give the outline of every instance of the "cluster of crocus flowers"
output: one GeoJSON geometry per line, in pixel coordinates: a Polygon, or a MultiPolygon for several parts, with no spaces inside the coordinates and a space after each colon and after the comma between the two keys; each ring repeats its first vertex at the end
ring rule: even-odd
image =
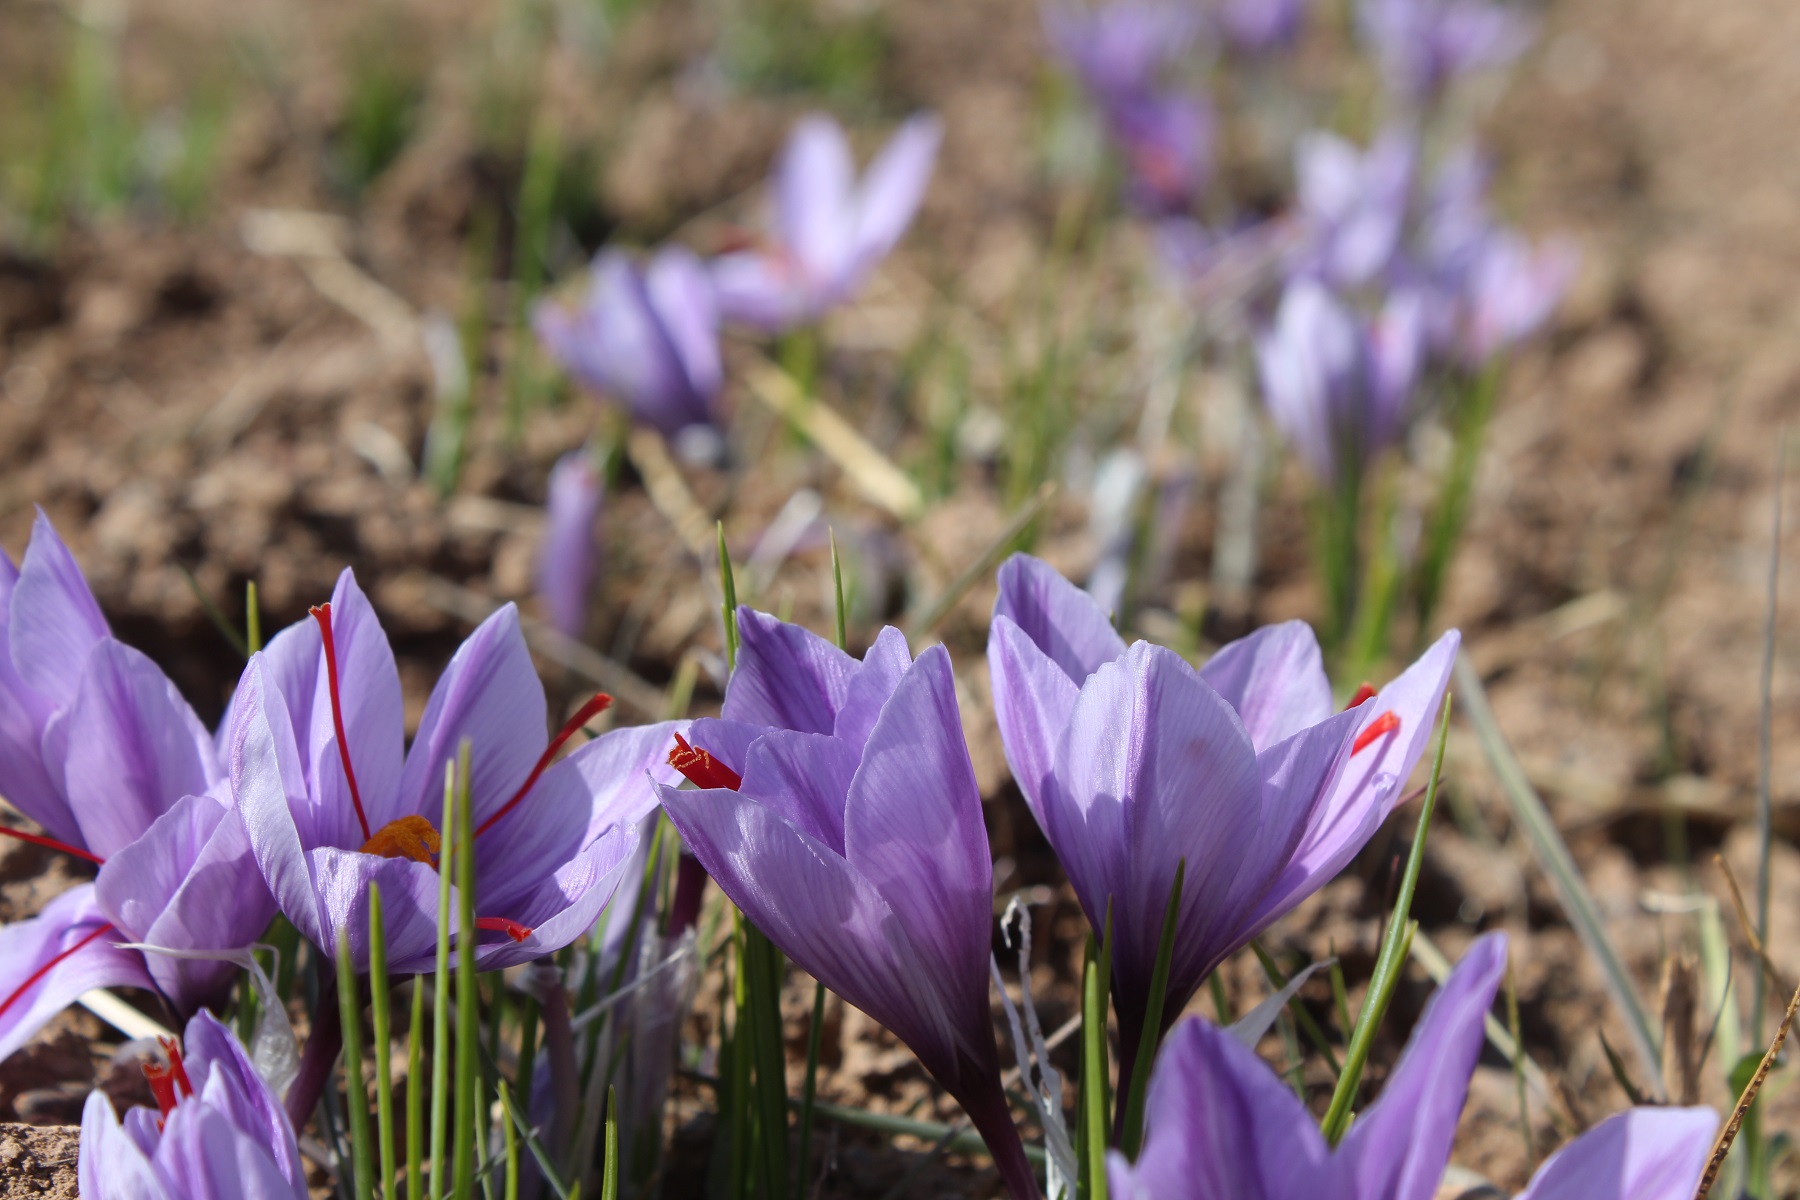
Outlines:
{"type": "Polygon", "coordinates": [[[740,650],[720,720],[696,720],[672,760],[699,790],[662,787],[663,808],[721,889],[775,946],[825,985],[891,1030],[960,1104],[983,1136],[1009,1189],[1023,1200],[1039,1194],[1002,1091],[988,998],[992,911],[992,867],[980,798],[962,729],[948,653],[939,645],[913,659],[901,632],[885,628],[860,662],[804,629],[740,608],[740,650]]]}
{"type": "Polygon", "coordinates": [[[227,721],[226,756],[230,781],[255,858],[284,915],[312,942],[334,956],[342,932],[358,970],[368,967],[368,885],[381,885],[390,970],[406,974],[431,968],[440,919],[459,937],[473,935],[481,970],[498,969],[555,952],[587,932],[612,896],[638,843],[637,823],[655,807],[654,777],[676,778],[662,762],[676,723],[612,729],[559,760],[557,754],[608,703],[603,695],[590,701],[551,739],[544,693],[510,604],[483,622],[459,648],[432,692],[410,749],[405,746],[400,681],[390,645],[368,600],[346,570],[328,603],[279,635],[247,666],[227,721]],[[477,929],[457,930],[455,912],[439,913],[438,859],[446,775],[466,741],[475,856],[477,929]]]}
{"type": "Polygon", "coordinates": [[[1361,0],[1358,9],[1359,28],[1373,49],[1389,89],[1414,102],[1430,100],[1461,77],[1479,70],[1502,67],[1516,59],[1531,42],[1529,25],[1517,9],[1485,0],[1361,0]]]}
{"type": "Polygon", "coordinates": [[[309,1194],[295,1134],[279,1099],[257,1073],[236,1037],[207,1012],[200,1012],[187,1025],[183,1046],[168,1038],[163,1044],[166,1061],[144,1066],[159,1108],[133,1107],[119,1120],[105,1092],[90,1093],[82,1117],[78,1171],[80,1195],[87,1200],[306,1200],[309,1194]]]}
{"type": "Polygon", "coordinates": [[[799,121],[770,182],[773,219],[766,244],[724,253],[707,264],[677,245],[658,250],[645,267],[619,248],[604,249],[592,264],[587,294],[573,306],[549,300],[535,309],[534,324],[540,343],[578,382],[626,407],[634,420],[672,437],[718,424],[717,402],[724,378],[719,340],[722,320],[770,334],[817,322],[831,309],[853,298],[913,221],[929,182],[942,135],[941,121],[927,114],[906,120],[858,181],[848,138],[835,120],[814,114],[799,121]]]}
{"type": "Polygon", "coordinates": [[[1342,869],[1403,797],[1402,788],[1428,743],[1460,639],[1449,632],[1385,689],[1360,693],[1350,708],[1336,713],[1312,630],[1300,622],[1268,627],[1223,648],[1198,670],[1166,648],[1139,641],[1127,647],[1093,599],[1040,560],[1017,554],[1002,567],[988,651],[997,720],[1013,774],[1095,930],[1112,922],[1114,987],[1123,1065],[1134,1063],[1140,1039],[1163,1031],[1144,1028],[1161,932],[1179,869],[1184,879],[1162,1013],[1172,1021],[1212,969],[1342,869]]]}
{"type": "Polygon", "coordinates": [[[229,960],[260,935],[275,911],[227,789],[216,741],[152,660],[114,638],[78,566],[46,517],[39,515],[21,567],[0,556],[0,795],[46,830],[44,836],[1,830],[98,865],[98,878],[60,895],[35,917],[0,929],[0,1059],[11,1053],[57,1012],[94,987],[133,986],[156,990],[184,1016],[225,997],[238,970],[229,960]],[[161,954],[127,947],[140,944],[177,953],[161,954]]]}
{"type": "MultiPolygon", "coordinates": [[[[1110,1195],[1121,1200],[1264,1200],[1302,1196],[1324,1200],[1429,1200],[1438,1191],[1484,1035],[1483,1024],[1506,968],[1506,939],[1501,933],[1478,939],[1429,1004],[1382,1090],[1335,1147],[1328,1144],[1303,1103],[1276,1073],[1226,1032],[1195,1018],[1173,1030],[1152,1073],[1148,1096],[1146,1142],[1134,1164],[1115,1152],[1109,1158],[1110,1195]]],[[[1519,1200],[1686,1200],[1693,1195],[1710,1153],[1717,1115],[1704,1108],[1641,1108],[1614,1116],[1561,1149],[1544,1164],[1519,1200]]]]}

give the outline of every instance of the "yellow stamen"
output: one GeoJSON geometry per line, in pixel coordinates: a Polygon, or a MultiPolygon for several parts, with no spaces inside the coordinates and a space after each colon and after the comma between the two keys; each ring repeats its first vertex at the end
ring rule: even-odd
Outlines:
{"type": "Polygon", "coordinates": [[[388,823],[376,831],[361,848],[361,852],[385,858],[406,858],[430,865],[434,863],[441,848],[440,835],[424,816],[410,815],[388,823]]]}

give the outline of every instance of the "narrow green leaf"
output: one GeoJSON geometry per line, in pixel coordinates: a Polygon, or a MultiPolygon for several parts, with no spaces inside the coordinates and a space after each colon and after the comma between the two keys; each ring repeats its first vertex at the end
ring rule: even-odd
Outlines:
{"type": "Polygon", "coordinates": [[[799,1115],[798,1156],[794,1194],[796,1200],[806,1200],[811,1169],[811,1148],[815,1116],[817,1075],[821,1047],[826,991],[823,983],[815,983],[815,993],[808,1035],[805,1077],[799,1115]]]}
{"type": "Polygon", "coordinates": [[[1441,717],[1431,773],[1413,842],[1389,926],[1381,946],[1365,1002],[1347,1046],[1344,1066],[1321,1127],[1328,1143],[1335,1146],[1348,1129],[1360,1081],[1378,1029],[1393,996],[1406,961],[1413,924],[1408,918],[1423,860],[1425,843],[1435,806],[1448,733],[1451,704],[1447,696],[1441,717]]]}
{"type": "Polygon", "coordinates": [[[455,1077],[454,1175],[457,1200],[473,1200],[476,1144],[480,1137],[477,1119],[480,1034],[475,960],[474,847],[470,810],[470,741],[465,738],[458,748],[455,797],[455,871],[458,894],[458,918],[456,996],[457,1015],[455,1077]]]}
{"type": "Polygon", "coordinates": [[[1120,1148],[1127,1158],[1135,1160],[1141,1145],[1145,1105],[1149,1078],[1156,1053],[1162,1039],[1163,1016],[1181,901],[1184,892],[1185,862],[1185,856],[1179,862],[1166,907],[1151,983],[1143,1030],[1134,1061],[1120,1138],[1120,1148]]]}
{"type": "Polygon", "coordinates": [[[340,926],[336,929],[337,947],[338,994],[343,1031],[345,1090],[345,1103],[350,1130],[354,1192],[358,1200],[374,1200],[374,1160],[367,1095],[363,1074],[363,1054],[360,995],[351,953],[348,928],[340,926]]]}
{"type": "Polygon", "coordinates": [[[191,592],[219,633],[241,657],[248,658],[251,652],[244,638],[231,624],[222,611],[202,587],[198,580],[184,564],[177,563],[178,569],[187,583],[191,592]]]}
{"type": "Polygon", "coordinates": [[[510,1089],[502,1088],[499,1093],[499,1099],[510,1122],[525,1143],[550,1187],[559,1200],[571,1200],[570,1189],[563,1182],[548,1152],[535,1132],[526,1124],[524,1116],[519,1110],[510,1089]]]}
{"type": "Polygon", "coordinates": [[[608,1086],[606,1107],[604,1150],[604,1170],[601,1192],[601,1200],[618,1200],[621,1162],[619,1149],[617,1115],[617,1102],[614,1088],[608,1086]]]}
{"type": "Polygon", "coordinates": [[[728,670],[734,669],[738,648],[738,636],[736,622],[737,597],[734,574],[724,534],[722,520],[717,525],[717,541],[722,593],[722,615],[724,626],[728,670]]]}
{"type": "Polygon", "coordinates": [[[1334,1009],[1340,1030],[1347,1039],[1352,1026],[1348,1005],[1346,981],[1341,960],[1337,953],[1334,940],[1327,944],[1331,960],[1329,970],[1333,996],[1334,1009]]]}
{"type": "MultiPolygon", "coordinates": [[[[504,1200],[519,1200],[519,1147],[516,1127],[511,1120],[502,1120],[504,1163],[504,1200]]],[[[508,1084],[502,1077],[497,1083],[496,1088],[504,1109],[508,1084]]]]}
{"type": "Polygon", "coordinates": [[[1646,1103],[1644,1095],[1631,1078],[1628,1069],[1606,1036],[1604,1030],[1599,1030],[1598,1036],[1610,1069],[1616,1082],[1633,1106],[1640,1106],[1646,1103]]]}
{"type": "Polygon", "coordinates": [[[257,586],[254,579],[246,582],[246,648],[250,655],[257,653],[263,648],[260,607],[257,586]]]}
{"type": "Polygon", "coordinates": [[[423,1067],[424,981],[422,976],[415,976],[411,984],[411,1007],[408,1037],[408,1057],[406,1092],[407,1190],[408,1200],[424,1200],[423,1156],[425,1148],[423,1067]]]}
{"type": "Polygon", "coordinates": [[[835,620],[836,642],[839,649],[847,649],[847,614],[840,557],[833,529],[830,533],[830,550],[835,602],[835,620]]]}
{"type": "Polygon", "coordinates": [[[383,1195],[390,1194],[396,1177],[396,1152],[392,1096],[391,1031],[391,997],[387,966],[384,919],[379,886],[372,881],[369,888],[370,956],[370,978],[373,1042],[377,1079],[377,1108],[382,1188],[383,1195]]]}
{"type": "Polygon", "coordinates": [[[443,1200],[448,1162],[446,1155],[450,1089],[449,1064],[450,1019],[449,920],[455,852],[454,828],[458,774],[454,763],[446,763],[444,801],[440,828],[443,832],[439,865],[439,911],[433,995],[433,1024],[430,1126],[430,1200],[443,1200]]]}
{"type": "MultiPolygon", "coordinates": [[[[1298,997],[1290,998],[1285,1006],[1300,1032],[1305,1033],[1308,1039],[1324,1058],[1335,1076],[1341,1073],[1341,1066],[1323,1030],[1298,997]]],[[[1251,948],[1271,986],[1278,992],[1288,986],[1289,978],[1258,941],[1252,941],[1251,948]]]]}
{"type": "Polygon", "coordinates": [[[1086,1200],[1107,1200],[1105,1159],[1110,1122],[1106,1029],[1109,996],[1112,928],[1110,899],[1102,941],[1090,933],[1084,958],[1082,1013],[1081,1141],[1083,1146],[1081,1191],[1086,1200]]]}

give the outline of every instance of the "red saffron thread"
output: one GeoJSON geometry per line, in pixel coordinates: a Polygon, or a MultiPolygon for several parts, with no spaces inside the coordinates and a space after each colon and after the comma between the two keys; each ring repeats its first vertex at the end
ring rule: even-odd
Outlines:
{"type": "Polygon", "coordinates": [[[691,746],[681,734],[675,734],[678,748],[670,752],[668,763],[697,786],[704,789],[739,790],[743,780],[738,773],[716,759],[705,750],[691,746]]]}
{"type": "Polygon", "coordinates": [[[26,981],[0,1002],[0,1015],[4,1015],[17,1000],[45,978],[55,967],[99,938],[116,930],[112,923],[106,923],[83,937],[79,942],[58,954],[32,974],[26,981]]]}
{"type": "Polygon", "coordinates": [[[361,800],[347,744],[340,697],[338,665],[331,619],[330,602],[308,609],[321,628],[323,653],[326,661],[328,689],[335,733],[352,800],[365,842],[371,837],[371,831],[361,800]]]}
{"type": "Polygon", "coordinates": [[[612,698],[604,693],[598,693],[585,703],[551,740],[522,786],[501,808],[482,822],[474,832],[477,837],[482,835],[524,799],[561,749],[577,731],[610,706],[612,698]]]}
{"type": "Polygon", "coordinates": [[[1399,716],[1390,710],[1375,718],[1358,736],[1353,744],[1352,755],[1359,753],[1381,737],[1399,729],[1401,724],[1399,716]]]}
{"type": "Polygon", "coordinates": [[[522,943],[533,934],[532,928],[506,918],[494,917],[485,917],[476,919],[475,925],[478,930],[503,932],[514,941],[522,943]]]}
{"type": "Polygon", "coordinates": [[[45,836],[33,834],[7,826],[0,825],[0,834],[75,856],[99,865],[104,865],[104,860],[88,851],[45,836]]]}
{"type": "Polygon", "coordinates": [[[191,1098],[194,1093],[186,1071],[179,1042],[173,1037],[159,1037],[158,1041],[164,1050],[169,1062],[169,1067],[182,1097],[191,1098]]]}
{"type": "MultiPolygon", "coordinates": [[[[166,1119],[176,1106],[177,1101],[172,1067],[152,1061],[146,1061],[143,1065],[142,1070],[155,1098],[162,1119],[166,1119]]],[[[162,1127],[159,1119],[159,1129],[162,1127]]]]}
{"type": "Polygon", "coordinates": [[[1346,705],[1344,711],[1356,708],[1377,694],[1375,689],[1369,682],[1363,682],[1346,705]]]}

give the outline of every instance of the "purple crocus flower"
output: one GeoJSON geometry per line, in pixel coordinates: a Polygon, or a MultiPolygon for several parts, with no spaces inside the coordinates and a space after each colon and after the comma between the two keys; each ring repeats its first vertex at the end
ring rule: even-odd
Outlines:
{"type": "Polygon", "coordinates": [[[1369,284],[1389,269],[1400,250],[1417,164],[1417,139],[1410,133],[1397,127],[1385,130],[1365,152],[1335,134],[1316,132],[1301,137],[1295,152],[1297,215],[1302,234],[1289,270],[1296,275],[1314,275],[1339,288],[1356,288],[1369,284]]]}
{"type": "Polygon", "coordinates": [[[1459,348],[1465,364],[1477,367],[1532,335],[1547,321],[1572,282],[1580,259],[1572,244],[1556,239],[1536,248],[1518,233],[1501,229],[1488,236],[1475,256],[1461,297],[1465,313],[1459,348]]]}
{"type": "Polygon", "coordinates": [[[1404,435],[1407,404],[1421,368],[1427,340],[1426,304],[1421,293],[1395,290],[1373,322],[1351,313],[1322,284],[1303,278],[1287,285],[1270,329],[1257,338],[1255,349],[1264,400],[1275,423],[1319,481],[1331,482],[1347,471],[1360,470],[1404,435]]]}
{"type": "Polygon", "coordinates": [[[578,449],[561,457],[552,470],[548,481],[545,532],[537,566],[538,593],[551,626],[570,638],[579,639],[586,630],[589,597],[598,566],[598,548],[594,528],[603,498],[603,484],[590,452],[578,449]]]}
{"type": "Polygon", "coordinates": [[[546,300],[537,306],[532,321],[542,344],[581,384],[625,406],[635,420],[672,437],[689,427],[711,425],[723,375],[718,339],[719,309],[707,272],[695,256],[678,246],[660,250],[644,269],[622,250],[606,249],[594,259],[586,296],[574,308],[546,300]]]}
{"type": "Polygon", "coordinates": [[[1110,1194],[1122,1200],[1262,1200],[1302,1196],[1324,1200],[1430,1200],[1448,1162],[1455,1130],[1483,1039],[1483,1023],[1506,967],[1506,937],[1493,933],[1478,940],[1429,1003],[1378,1099],[1359,1115],[1337,1147],[1329,1146],[1302,1101],[1260,1058],[1221,1029],[1195,1017],[1184,1022],[1166,1040],[1151,1076],[1146,1107],[1146,1139],[1136,1163],[1128,1164],[1116,1151],[1109,1155],[1110,1194]]]}
{"type": "Polygon", "coordinates": [[[1215,0],[1212,12],[1213,21],[1225,41],[1240,54],[1265,55],[1291,47],[1298,37],[1306,15],[1309,0],[1215,0]]]}
{"type": "Polygon", "coordinates": [[[1213,138],[1213,114],[1204,99],[1180,91],[1151,92],[1110,105],[1104,111],[1108,128],[1119,148],[1129,172],[1129,199],[1139,210],[1154,215],[1172,215],[1189,211],[1203,190],[1211,170],[1213,138]]]}
{"type": "Polygon", "coordinates": [[[546,738],[546,702],[511,604],[491,615],[460,647],[432,692],[410,751],[405,751],[400,681],[388,640],[351,572],[343,572],[330,603],[283,632],[249,663],[228,717],[227,757],[231,782],[256,860],[285,916],[327,954],[336,954],[338,928],[347,929],[353,961],[367,967],[368,885],[381,885],[390,969],[401,974],[431,968],[439,918],[437,856],[445,772],[465,738],[471,743],[470,791],[476,850],[478,963],[486,971],[553,953],[586,932],[610,899],[637,842],[635,824],[655,807],[651,775],[676,778],[660,760],[677,723],[611,730],[557,762],[562,746],[610,701],[596,695],[552,738],[546,738]]]}
{"type": "MultiPolygon", "coordinates": [[[[1328,1146],[1302,1101],[1259,1057],[1222,1030],[1195,1017],[1170,1033],[1154,1069],[1149,1088],[1145,1145],[1135,1165],[1114,1152],[1109,1155],[1110,1194],[1118,1200],[1275,1200],[1301,1196],[1323,1200],[1431,1200],[1442,1177],[1484,1035],[1482,1026],[1504,972],[1506,940],[1502,933],[1480,938],[1431,1000],[1376,1101],[1358,1116],[1336,1149],[1328,1146]]],[[[1517,1200],[1686,1200],[1693,1195],[1708,1158],[1718,1118],[1709,1108],[1639,1108],[1611,1117],[1552,1155],[1517,1200]]]]}
{"type": "Polygon", "coordinates": [[[662,803],[685,841],[729,898],[787,957],[895,1033],[965,1110],[986,1141],[1009,1189],[1023,1200],[1039,1194],[1002,1092],[988,999],[992,909],[992,867],[978,790],[963,735],[948,652],[938,645],[912,660],[902,633],[886,628],[860,662],[804,630],[740,608],[740,652],[720,720],[697,720],[674,760],[702,791],[662,787],[662,803]]]}
{"type": "Polygon", "coordinates": [[[1613,1115],[1557,1151],[1542,1165],[1518,1200],[1686,1200],[1695,1195],[1710,1157],[1719,1116],[1708,1108],[1639,1107],[1613,1115]]]}
{"type": "Polygon", "coordinates": [[[1070,68],[1090,96],[1103,107],[1156,90],[1162,72],[1192,49],[1203,27],[1202,12],[1196,5],[1178,0],[1116,0],[1090,7],[1059,0],[1043,5],[1042,14],[1046,35],[1053,52],[1070,68]]]}
{"type": "Polygon", "coordinates": [[[1510,64],[1531,43],[1531,25],[1516,12],[1487,0],[1360,0],[1359,21],[1364,35],[1372,44],[1389,88],[1414,101],[1430,99],[1466,73],[1510,64]]]}
{"type": "Polygon", "coordinates": [[[1002,566],[988,650],[995,708],[1006,756],[1027,803],[1061,861],[1092,926],[1101,929],[1110,905],[1114,940],[1113,977],[1125,1068],[1134,1061],[1143,1028],[1161,929],[1179,862],[1187,865],[1164,1011],[1172,1021],[1211,969],[1335,875],[1360,850],[1394,806],[1429,739],[1460,639],[1449,632],[1390,685],[1335,714],[1318,644],[1301,621],[1267,627],[1222,648],[1198,671],[1169,649],[1139,641],[1127,647],[1093,599],[1037,558],[1016,554],[1002,566]]]}
{"type": "Polygon", "coordinates": [[[83,992],[108,985],[157,990],[182,1015],[224,998],[238,969],[229,962],[142,952],[119,945],[138,943],[181,952],[229,954],[254,942],[275,912],[251,857],[246,836],[226,790],[214,741],[168,679],[147,657],[114,638],[76,562],[45,516],[39,513],[22,567],[0,556],[0,793],[50,834],[42,837],[0,827],[0,831],[99,864],[99,877],[56,898],[37,916],[0,929],[0,1058],[4,1058],[83,992]]]}
{"type": "Polygon", "coordinates": [[[258,1074],[234,1034],[204,1010],[187,1023],[184,1051],[170,1039],[163,1041],[168,1063],[145,1067],[161,1112],[134,1106],[120,1122],[104,1092],[91,1092],[83,1112],[78,1170],[80,1195],[87,1200],[304,1200],[309,1194],[295,1135],[280,1101],[258,1074]]]}
{"type": "Polygon", "coordinates": [[[859,184],[848,139],[836,121],[817,115],[802,119],[790,137],[773,179],[773,242],[768,248],[723,254],[710,265],[721,311],[728,318],[767,332],[777,332],[817,321],[825,312],[851,298],[903,235],[923,199],[942,135],[942,123],[934,116],[918,115],[905,122],[870,165],[859,184]]]}

